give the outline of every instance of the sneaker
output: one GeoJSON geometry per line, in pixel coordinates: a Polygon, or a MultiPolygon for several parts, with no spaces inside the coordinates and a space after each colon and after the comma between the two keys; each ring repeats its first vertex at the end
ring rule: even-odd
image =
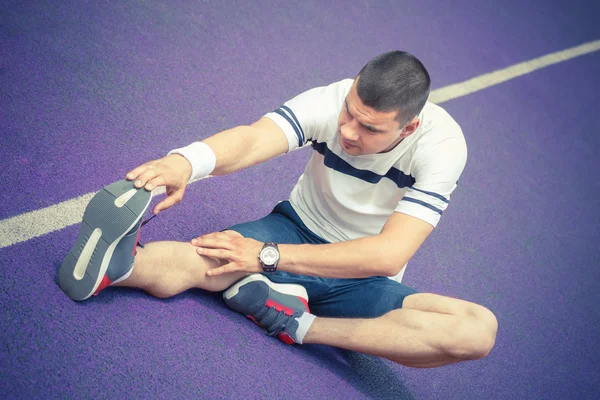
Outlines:
{"type": "Polygon", "coordinates": [[[309,313],[308,296],[304,287],[296,284],[280,284],[274,283],[261,274],[252,274],[233,285],[223,293],[224,300],[228,307],[245,315],[258,325],[262,327],[269,336],[276,336],[282,341],[287,344],[301,343],[297,335],[299,326],[298,319],[305,313],[309,313]]]}
{"type": "Polygon", "coordinates": [[[134,262],[138,247],[144,247],[139,240],[141,233],[141,228],[157,216],[155,215],[137,225],[129,232],[124,236],[116,246],[105,274],[98,287],[93,294],[95,297],[101,291],[107,287],[127,279],[131,274],[133,270],[134,262]]]}
{"type": "Polygon", "coordinates": [[[79,301],[87,299],[112,283],[125,279],[131,273],[141,226],[141,220],[150,203],[152,196],[151,192],[133,187],[133,181],[121,180],[107,186],[95,195],[86,207],[78,236],[73,246],[65,258],[59,270],[58,279],[60,288],[72,299],[79,301]]]}

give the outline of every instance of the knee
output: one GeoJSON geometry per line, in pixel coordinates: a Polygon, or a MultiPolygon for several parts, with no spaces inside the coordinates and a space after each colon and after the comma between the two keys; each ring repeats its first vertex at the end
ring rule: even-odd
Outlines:
{"type": "Polygon", "coordinates": [[[190,244],[186,249],[181,249],[186,251],[188,255],[185,259],[188,262],[182,262],[181,264],[173,267],[178,269],[182,281],[187,283],[190,288],[198,288],[212,292],[226,290],[231,284],[229,275],[208,276],[207,271],[221,266],[225,264],[224,262],[219,260],[202,256],[196,252],[196,248],[190,244]]]}
{"type": "Polygon", "coordinates": [[[498,327],[497,317],[488,309],[484,307],[480,307],[478,314],[475,318],[475,323],[478,327],[477,331],[477,337],[475,341],[476,345],[474,353],[476,359],[482,358],[488,355],[491,351],[495,344],[498,327]]]}
{"type": "MultiPolygon", "coordinates": [[[[208,291],[217,292],[225,290],[242,277],[245,273],[234,273],[215,276],[208,276],[207,273],[209,270],[217,268],[224,265],[226,261],[214,259],[200,255],[196,252],[196,247],[190,244],[186,244],[187,247],[180,250],[185,251],[187,255],[184,259],[187,261],[173,267],[179,269],[179,273],[183,281],[187,283],[188,288],[197,288],[208,291]]],[[[234,231],[227,231],[227,233],[242,236],[234,231]]]]}
{"type": "Polygon", "coordinates": [[[495,344],[498,327],[498,323],[494,314],[489,310],[482,306],[477,306],[471,308],[468,312],[460,316],[459,332],[456,338],[457,342],[452,348],[451,352],[454,357],[464,360],[472,360],[484,358],[490,353],[495,344]]]}

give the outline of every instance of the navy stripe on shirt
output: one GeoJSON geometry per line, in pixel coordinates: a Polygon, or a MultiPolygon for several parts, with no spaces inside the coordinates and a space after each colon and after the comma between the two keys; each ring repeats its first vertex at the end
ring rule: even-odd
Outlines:
{"type": "Polygon", "coordinates": [[[407,201],[415,203],[423,206],[430,209],[439,214],[442,215],[443,211],[423,201],[408,197],[404,197],[403,196],[402,201],[407,201]]]}
{"type": "Polygon", "coordinates": [[[407,175],[399,169],[393,167],[384,175],[380,175],[372,171],[355,168],[330,150],[325,143],[313,142],[312,147],[325,157],[324,162],[326,166],[344,174],[349,175],[370,183],[376,184],[383,178],[387,178],[396,183],[399,188],[412,187],[415,182],[415,178],[410,175],[407,175]]]}

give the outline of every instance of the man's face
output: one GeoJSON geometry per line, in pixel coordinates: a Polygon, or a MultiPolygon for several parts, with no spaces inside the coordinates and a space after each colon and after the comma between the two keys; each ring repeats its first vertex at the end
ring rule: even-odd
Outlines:
{"type": "Polygon", "coordinates": [[[357,93],[357,78],[350,90],[340,111],[338,119],[338,140],[341,147],[347,154],[354,156],[386,152],[391,150],[404,138],[410,135],[418,126],[420,121],[416,117],[407,125],[402,127],[396,119],[397,112],[379,112],[363,104],[357,93]]]}

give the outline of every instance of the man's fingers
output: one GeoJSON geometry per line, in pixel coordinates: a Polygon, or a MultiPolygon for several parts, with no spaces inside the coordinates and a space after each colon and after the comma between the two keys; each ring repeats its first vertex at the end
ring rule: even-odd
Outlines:
{"type": "Polygon", "coordinates": [[[153,210],[154,215],[159,213],[159,212],[167,209],[177,204],[182,201],[183,195],[183,190],[177,191],[168,196],[160,202],[156,204],[153,210]]]}
{"type": "Polygon", "coordinates": [[[215,237],[211,238],[202,237],[200,238],[192,240],[192,244],[200,248],[220,249],[229,250],[233,250],[234,247],[230,240],[218,238],[215,237]]]}
{"type": "Polygon", "coordinates": [[[126,175],[126,179],[129,180],[133,180],[137,178],[143,171],[144,170],[143,166],[141,166],[129,171],[126,175]]]}
{"type": "Polygon", "coordinates": [[[156,215],[156,214],[173,206],[175,203],[173,200],[167,197],[168,198],[166,198],[155,205],[152,211],[152,213],[156,215]]]}
{"type": "Polygon", "coordinates": [[[133,180],[137,178],[152,166],[155,161],[150,162],[137,167],[126,174],[126,178],[129,180],[133,180]]]}
{"type": "Polygon", "coordinates": [[[233,263],[229,263],[225,265],[214,269],[209,270],[205,273],[209,276],[216,276],[220,275],[237,271],[236,265],[233,263]]]}
{"type": "Polygon", "coordinates": [[[200,247],[223,248],[231,250],[235,247],[234,246],[232,240],[237,238],[236,236],[223,232],[212,232],[193,239],[191,241],[192,244],[200,247]]]}
{"type": "Polygon", "coordinates": [[[161,186],[165,186],[166,182],[166,180],[163,174],[159,174],[159,175],[149,180],[148,181],[144,186],[146,190],[150,191],[156,188],[161,186]]]}
{"type": "Polygon", "coordinates": [[[144,187],[147,183],[149,181],[155,178],[159,175],[160,175],[160,169],[158,168],[150,168],[148,167],[142,174],[138,176],[134,184],[134,186],[140,188],[144,187]]]}
{"type": "Polygon", "coordinates": [[[224,260],[231,260],[232,256],[232,252],[225,250],[221,248],[213,249],[215,248],[208,248],[200,247],[196,249],[196,250],[198,254],[209,257],[224,260]]]}

